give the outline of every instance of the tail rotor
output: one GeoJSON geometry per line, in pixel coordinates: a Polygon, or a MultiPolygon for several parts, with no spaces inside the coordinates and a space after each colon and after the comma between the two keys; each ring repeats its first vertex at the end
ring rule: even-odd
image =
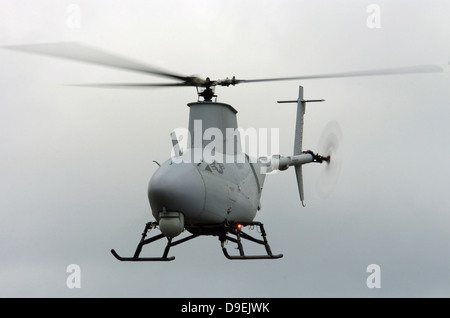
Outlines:
{"type": "Polygon", "coordinates": [[[316,185],[316,191],[321,198],[328,198],[332,192],[336,185],[341,171],[342,161],[340,150],[343,136],[340,126],[336,121],[330,121],[325,127],[320,137],[318,149],[320,154],[327,159],[325,165],[319,175],[316,185]]]}

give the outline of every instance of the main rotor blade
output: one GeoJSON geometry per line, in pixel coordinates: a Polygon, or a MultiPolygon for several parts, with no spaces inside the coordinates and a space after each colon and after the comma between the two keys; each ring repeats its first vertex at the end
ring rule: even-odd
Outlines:
{"type": "Polygon", "coordinates": [[[181,83],[97,83],[75,84],[68,84],[68,86],[87,87],[110,88],[138,88],[161,87],[173,87],[188,86],[192,86],[188,83],[183,82],[181,83]]]}
{"type": "Polygon", "coordinates": [[[365,76],[393,75],[398,74],[426,73],[443,72],[443,70],[440,66],[436,65],[418,65],[420,66],[415,66],[396,68],[381,69],[350,72],[333,73],[323,74],[304,76],[293,77],[275,78],[259,79],[243,80],[236,80],[236,84],[243,83],[276,81],[297,80],[317,79],[330,78],[358,77],[365,76]]]}
{"type": "Polygon", "coordinates": [[[60,43],[50,43],[32,44],[8,46],[3,46],[2,48],[37,54],[66,59],[82,62],[116,68],[131,71],[166,77],[179,80],[186,81],[189,77],[184,76],[161,70],[114,54],[76,42],[62,42],[60,43]]]}

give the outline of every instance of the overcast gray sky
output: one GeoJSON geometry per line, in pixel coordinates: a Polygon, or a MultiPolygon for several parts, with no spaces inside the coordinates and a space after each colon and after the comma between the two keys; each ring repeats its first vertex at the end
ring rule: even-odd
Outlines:
{"type": "MultiPolygon", "coordinates": [[[[313,165],[303,167],[307,208],[301,208],[293,169],[267,176],[262,198],[262,209],[255,218],[264,223],[273,252],[285,254],[280,260],[237,262],[225,260],[216,237],[202,237],[171,249],[176,261],[165,263],[120,263],[108,251],[114,247],[122,256],[133,253],[145,223],[152,219],[146,193],[148,181],[157,167],[152,160],[163,161],[170,156],[170,132],[175,128],[188,126],[188,103],[197,100],[194,88],[135,90],[116,90],[63,86],[69,83],[97,82],[162,81],[156,78],[95,66],[1,50],[0,139],[1,150],[0,173],[0,296],[5,297],[331,297],[393,297],[450,296],[450,198],[448,194],[450,117],[449,73],[263,83],[216,89],[220,101],[229,103],[238,110],[238,124],[244,128],[280,128],[280,153],[290,155],[293,149],[295,105],[277,104],[276,100],[297,98],[298,85],[304,85],[306,99],[326,99],[325,103],[308,105],[305,121],[304,149],[316,149],[320,134],[329,121],[338,121],[344,136],[341,151],[342,168],[335,190],[326,200],[318,196],[315,185],[323,167],[313,165]],[[79,264],[81,271],[81,288],[69,289],[66,285],[68,264],[79,264]],[[366,267],[377,263],[381,269],[381,289],[368,289],[366,267]]],[[[448,1],[126,1],[0,1],[0,45],[66,41],[80,41],[178,73],[223,78],[265,78],[427,64],[448,65],[450,58],[450,5],[448,1]],[[379,28],[367,23],[373,11],[366,11],[372,3],[379,9],[379,28]]],[[[145,249],[146,255],[160,255],[163,246],[156,244],[145,249]]]]}

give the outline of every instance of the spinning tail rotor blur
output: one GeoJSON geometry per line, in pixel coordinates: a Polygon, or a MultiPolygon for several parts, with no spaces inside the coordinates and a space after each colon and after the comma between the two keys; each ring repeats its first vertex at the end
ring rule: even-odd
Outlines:
{"type": "Polygon", "coordinates": [[[321,198],[328,198],[333,191],[338,181],[342,165],[342,160],[341,149],[343,137],[342,131],[339,124],[335,121],[332,121],[327,124],[323,130],[319,140],[318,150],[324,157],[328,158],[318,178],[316,185],[316,191],[321,198]]]}

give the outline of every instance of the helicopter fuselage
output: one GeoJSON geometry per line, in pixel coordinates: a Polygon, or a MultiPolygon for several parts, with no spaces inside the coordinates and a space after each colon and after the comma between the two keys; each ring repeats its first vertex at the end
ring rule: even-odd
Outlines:
{"type": "Polygon", "coordinates": [[[260,164],[252,162],[248,156],[243,154],[243,160],[236,160],[232,158],[222,163],[214,161],[210,162],[203,160],[196,162],[189,161],[195,152],[202,151],[202,149],[188,149],[179,159],[171,158],[164,162],[153,175],[150,181],[148,189],[148,196],[153,216],[159,221],[163,212],[179,212],[183,214],[184,224],[187,230],[191,226],[221,224],[227,221],[238,223],[247,223],[253,221],[260,206],[260,198],[265,175],[260,173],[260,164]]]}

